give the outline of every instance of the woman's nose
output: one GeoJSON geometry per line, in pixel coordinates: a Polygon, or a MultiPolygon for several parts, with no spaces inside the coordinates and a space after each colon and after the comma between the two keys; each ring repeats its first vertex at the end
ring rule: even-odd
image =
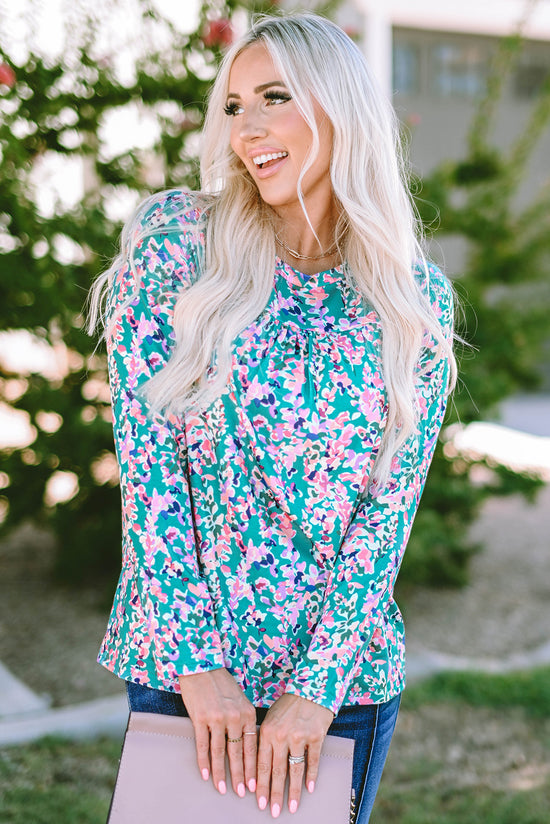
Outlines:
{"type": "Polygon", "coordinates": [[[240,129],[240,136],[242,140],[251,140],[258,137],[266,137],[267,131],[260,112],[252,108],[251,109],[245,110],[241,116],[239,125],[240,129]]]}

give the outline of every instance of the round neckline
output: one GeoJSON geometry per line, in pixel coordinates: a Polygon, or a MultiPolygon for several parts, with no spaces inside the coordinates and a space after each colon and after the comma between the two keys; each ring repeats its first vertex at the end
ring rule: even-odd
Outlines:
{"type": "Polygon", "coordinates": [[[337,266],[321,270],[318,272],[311,274],[304,273],[294,267],[283,259],[278,255],[276,255],[276,260],[284,269],[288,269],[295,275],[303,281],[307,281],[325,274],[333,273],[344,274],[344,263],[342,263],[337,266]]]}

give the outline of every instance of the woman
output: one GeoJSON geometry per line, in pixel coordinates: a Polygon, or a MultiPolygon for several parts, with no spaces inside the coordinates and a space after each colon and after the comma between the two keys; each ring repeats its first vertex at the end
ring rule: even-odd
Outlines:
{"type": "Polygon", "coordinates": [[[356,738],[353,784],[361,824],[368,821],[396,719],[404,678],[403,620],[391,595],[456,372],[452,349],[452,297],[448,282],[435,267],[425,264],[415,236],[416,222],[402,177],[394,112],[373,83],[360,51],[336,25],[312,14],[262,18],[226,55],[211,93],[203,138],[202,193],[167,192],[148,200],[123,234],[122,254],[93,287],[91,329],[98,314],[102,288],[107,285],[106,330],[116,443],[122,492],[124,548],[122,572],[99,661],[127,682],[131,709],[191,716],[196,735],[198,766],[204,778],[226,793],[225,754],[229,757],[232,788],[239,796],[255,792],[259,806],[278,818],[288,775],[290,812],[298,808],[302,786],[314,792],[320,750],[326,733],[356,738]]]}

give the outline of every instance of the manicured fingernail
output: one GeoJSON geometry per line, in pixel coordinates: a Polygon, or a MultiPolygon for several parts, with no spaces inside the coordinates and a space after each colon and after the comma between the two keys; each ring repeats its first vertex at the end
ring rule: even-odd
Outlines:
{"type": "Polygon", "coordinates": [[[246,792],[244,783],[239,783],[237,790],[239,797],[244,797],[246,792]]]}
{"type": "Polygon", "coordinates": [[[203,768],[201,772],[201,773],[203,780],[207,781],[209,777],[209,771],[207,768],[203,768]]]}
{"type": "Polygon", "coordinates": [[[271,810],[273,818],[277,818],[280,814],[281,808],[280,810],[280,806],[276,803],[272,806],[271,810]]]}
{"type": "Polygon", "coordinates": [[[254,778],[251,778],[248,783],[248,787],[250,792],[253,793],[256,791],[256,782],[254,778]]]}
{"type": "Polygon", "coordinates": [[[260,810],[264,810],[266,808],[267,804],[267,799],[263,796],[261,796],[258,801],[258,803],[260,810]]]}
{"type": "Polygon", "coordinates": [[[297,811],[298,805],[297,801],[294,799],[290,801],[289,808],[291,813],[295,813],[297,811]]]}
{"type": "Polygon", "coordinates": [[[218,787],[219,791],[221,794],[225,794],[226,792],[226,784],[223,780],[219,782],[218,787]]]}
{"type": "Polygon", "coordinates": [[[309,792],[312,793],[313,793],[315,787],[315,783],[312,779],[308,784],[307,787],[309,792]]]}

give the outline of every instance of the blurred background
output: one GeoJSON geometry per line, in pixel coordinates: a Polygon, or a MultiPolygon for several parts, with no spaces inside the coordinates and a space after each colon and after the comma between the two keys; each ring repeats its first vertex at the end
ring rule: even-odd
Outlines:
{"type": "Polygon", "coordinates": [[[550,0],[385,0],[338,0],[306,3],[205,0],[0,0],[0,747],[0,821],[103,821],[116,769],[118,743],[92,737],[108,730],[118,732],[125,713],[118,681],[94,663],[120,565],[120,506],[104,348],[85,333],[83,307],[89,285],[115,255],[121,226],[141,199],[157,189],[198,185],[198,157],[205,97],[224,48],[248,27],[251,13],[312,8],[338,22],[364,51],[379,82],[394,103],[411,159],[410,189],[425,227],[429,254],[451,276],[458,296],[461,380],[449,409],[401,574],[398,597],[407,618],[410,683],[374,822],[547,822],[550,805],[550,489],[550,0]],[[41,739],[44,733],[62,733],[76,740],[41,739]]]}

